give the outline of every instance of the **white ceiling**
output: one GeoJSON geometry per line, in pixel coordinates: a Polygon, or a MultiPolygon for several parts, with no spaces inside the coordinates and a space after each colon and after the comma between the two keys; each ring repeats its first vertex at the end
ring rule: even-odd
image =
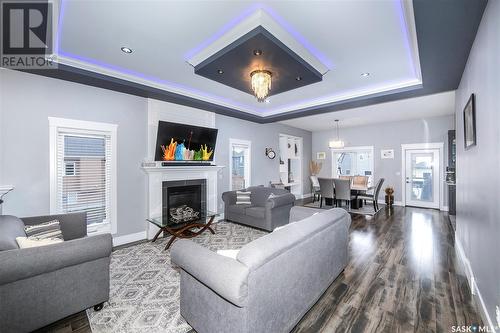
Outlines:
{"type": "Polygon", "coordinates": [[[414,119],[418,119],[437,116],[450,115],[455,112],[455,91],[451,91],[442,93],[378,104],[368,106],[333,112],[299,118],[283,121],[281,123],[310,131],[314,131],[331,130],[334,126],[335,119],[339,119],[341,128],[367,125],[372,124],[414,119]]]}
{"type": "Polygon", "coordinates": [[[247,1],[171,1],[61,0],[61,21],[59,29],[59,53],[61,62],[79,67],[145,84],[254,114],[265,116],[400,88],[420,84],[420,69],[411,1],[375,1],[369,0],[347,1],[266,1],[262,3],[247,1]],[[264,10],[303,45],[312,51],[323,64],[330,68],[321,82],[273,96],[269,104],[257,102],[253,96],[194,74],[194,69],[187,61],[194,51],[215,40],[239,22],[259,9],[264,10]],[[119,50],[123,45],[133,49],[133,54],[125,54],[119,50]],[[361,76],[365,71],[372,74],[366,78],[361,76]]]}

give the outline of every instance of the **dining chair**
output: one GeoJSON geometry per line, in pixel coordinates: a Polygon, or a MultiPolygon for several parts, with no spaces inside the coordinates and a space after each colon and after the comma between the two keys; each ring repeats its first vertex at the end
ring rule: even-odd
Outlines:
{"type": "Polygon", "coordinates": [[[317,176],[311,175],[310,178],[312,186],[313,202],[314,203],[316,199],[316,197],[317,197],[319,201],[321,196],[320,191],[320,184],[317,176]]]}
{"type": "Polygon", "coordinates": [[[368,177],[364,176],[363,176],[358,175],[353,177],[353,181],[352,181],[354,186],[367,187],[368,183],[368,177]]]}
{"type": "Polygon", "coordinates": [[[340,200],[341,203],[343,199],[347,202],[348,208],[350,208],[351,202],[351,200],[356,198],[356,196],[352,195],[351,192],[351,180],[349,179],[334,178],[333,181],[334,181],[335,191],[335,197],[337,204],[340,200]]]}
{"type": "Polygon", "coordinates": [[[374,188],[374,189],[373,193],[369,193],[363,194],[358,195],[357,198],[365,201],[371,201],[373,202],[374,210],[376,213],[379,209],[378,202],[378,197],[383,184],[385,180],[384,178],[380,178],[376,184],[374,188]]]}
{"type": "Polygon", "coordinates": [[[328,198],[332,200],[333,203],[335,200],[335,198],[334,179],[330,178],[318,178],[318,180],[320,188],[320,208],[322,208],[322,204],[324,199],[328,198]]]}
{"type": "Polygon", "coordinates": [[[352,180],[352,176],[345,175],[341,175],[340,174],[339,179],[348,180],[352,180]]]}

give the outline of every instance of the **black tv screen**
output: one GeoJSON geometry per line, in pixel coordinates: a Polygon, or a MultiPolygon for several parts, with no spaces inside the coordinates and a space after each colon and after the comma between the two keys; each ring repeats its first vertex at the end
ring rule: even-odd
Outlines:
{"type": "Polygon", "coordinates": [[[213,161],[218,130],[210,128],[160,121],[159,120],[155,156],[155,161],[213,161]]]}

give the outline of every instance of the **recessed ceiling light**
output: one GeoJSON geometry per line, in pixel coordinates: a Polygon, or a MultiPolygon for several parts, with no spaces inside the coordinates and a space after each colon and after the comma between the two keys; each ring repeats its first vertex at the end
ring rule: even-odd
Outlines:
{"type": "Polygon", "coordinates": [[[302,77],[301,76],[297,76],[295,79],[298,81],[301,81],[302,79],[302,77]]]}
{"type": "Polygon", "coordinates": [[[253,51],[253,53],[255,56],[259,56],[262,55],[263,51],[259,49],[257,49],[253,51]]]}
{"type": "Polygon", "coordinates": [[[221,69],[218,69],[217,72],[218,74],[222,74],[225,72],[221,69]]]}
{"type": "Polygon", "coordinates": [[[133,50],[127,47],[121,47],[121,51],[125,53],[129,54],[133,52],[133,50]]]}
{"type": "Polygon", "coordinates": [[[265,103],[269,104],[271,102],[269,98],[266,98],[265,101],[265,103]]]}
{"type": "Polygon", "coordinates": [[[361,75],[362,77],[366,77],[370,76],[370,73],[368,72],[363,73],[361,75]]]}

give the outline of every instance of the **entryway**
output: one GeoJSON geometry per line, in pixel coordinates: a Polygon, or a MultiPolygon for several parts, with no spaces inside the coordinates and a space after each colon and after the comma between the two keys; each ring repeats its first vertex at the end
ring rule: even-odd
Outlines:
{"type": "Polygon", "coordinates": [[[444,173],[443,168],[443,143],[421,143],[419,144],[410,144],[402,145],[402,182],[403,204],[409,206],[428,208],[443,209],[443,183],[442,178],[444,173]]]}

